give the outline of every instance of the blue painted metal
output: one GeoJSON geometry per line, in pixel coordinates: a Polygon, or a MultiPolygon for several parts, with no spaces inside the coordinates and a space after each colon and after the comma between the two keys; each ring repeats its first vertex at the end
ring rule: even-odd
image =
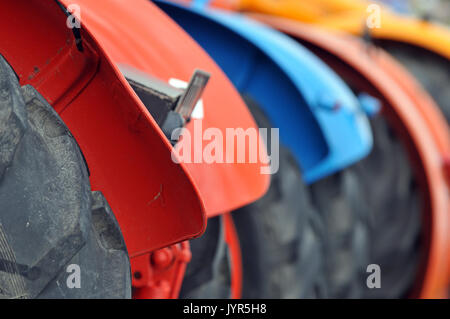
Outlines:
{"type": "Polygon", "coordinates": [[[302,169],[305,181],[311,183],[342,169],[366,156],[372,147],[372,136],[368,120],[357,99],[341,79],[319,59],[299,44],[282,34],[238,14],[225,12],[196,5],[189,7],[174,3],[159,0],[154,2],[170,16],[194,38],[215,60],[242,94],[250,96],[267,114],[275,127],[279,127],[281,142],[292,150],[302,169]]]}
{"type": "Polygon", "coordinates": [[[360,93],[358,96],[359,101],[362,108],[369,117],[371,118],[378,114],[380,111],[382,106],[380,100],[372,96],[365,93],[360,93]]]}

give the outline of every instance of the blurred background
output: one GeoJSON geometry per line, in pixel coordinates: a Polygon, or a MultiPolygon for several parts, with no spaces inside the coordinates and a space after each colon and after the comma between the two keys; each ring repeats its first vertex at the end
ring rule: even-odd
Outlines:
{"type": "Polygon", "coordinates": [[[450,23],[450,0],[381,0],[377,1],[388,5],[395,9],[397,12],[406,13],[411,13],[419,17],[423,17],[428,15],[431,19],[449,25],[450,23]]]}

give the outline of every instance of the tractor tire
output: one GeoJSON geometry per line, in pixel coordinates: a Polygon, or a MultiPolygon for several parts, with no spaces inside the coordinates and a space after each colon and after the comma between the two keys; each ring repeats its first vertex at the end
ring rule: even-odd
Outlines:
{"type": "Polygon", "coordinates": [[[374,147],[370,155],[357,164],[354,170],[361,184],[361,190],[364,194],[371,223],[370,234],[370,263],[379,265],[381,272],[381,288],[369,288],[364,285],[364,298],[400,298],[407,297],[415,281],[419,267],[421,250],[420,243],[422,218],[421,214],[422,204],[422,199],[405,150],[382,117],[376,116],[371,122],[374,139],[374,147]]]}
{"type": "Polygon", "coordinates": [[[366,269],[369,262],[369,227],[368,212],[364,195],[361,191],[359,180],[351,167],[314,183],[310,187],[312,201],[323,221],[326,235],[324,241],[326,272],[326,279],[330,298],[360,298],[364,295],[360,285],[365,282],[366,269]]]}
{"type": "Polygon", "coordinates": [[[230,262],[228,248],[225,242],[224,235],[224,226],[222,216],[218,216],[209,219],[205,233],[200,237],[190,241],[190,247],[192,255],[192,259],[187,266],[180,293],[180,298],[185,299],[221,299],[230,298],[231,294],[231,276],[229,264],[230,262]]]}
{"type": "Polygon", "coordinates": [[[77,143],[59,116],[38,92],[31,86],[20,87],[16,74],[0,54],[0,298],[131,298],[131,280],[129,259],[119,226],[103,195],[98,192],[91,192],[87,167],[77,143]]]}
{"type": "MultiPolygon", "coordinates": [[[[267,193],[259,200],[232,213],[233,218],[240,242],[243,273],[243,298],[322,298],[327,296],[326,284],[324,280],[323,247],[322,248],[323,226],[318,214],[311,205],[307,188],[302,180],[300,170],[289,150],[280,145],[279,162],[279,170],[272,177],[271,184],[267,193]]],[[[268,118],[251,98],[245,97],[248,106],[259,126],[270,129],[272,126],[268,118]]],[[[270,137],[266,144],[270,151],[270,137]]]]}
{"type": "Polygon", "coordinates": [[[433,98],[439,106],[448,123],[450,123],[450,61],[444,58],[426,50],[392,42],[380,42],[380,45],[392,55],[401,63],[405,66],[407,70],[413,74],[433,98]]]}

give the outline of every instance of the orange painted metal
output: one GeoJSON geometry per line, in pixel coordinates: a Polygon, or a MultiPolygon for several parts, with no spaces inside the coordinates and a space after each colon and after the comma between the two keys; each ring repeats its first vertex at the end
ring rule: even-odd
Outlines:
{"type": "Polygon", "coordinates": [[[448,271],[450,247],[449,232],[449,221],[450,205],[449,194],[450,186],[445,174],[450,153],[450,132],[445,120],[433,101],[407,72],[385,53],[379,49],[368,47],[360,41],[350,36],[327,33],[316,28],[290,20],[259,14],[251,14],[253,18],[266,23],[292,36],[308,47],[330,64],[346,80],[359,89],[364,89],[381,100],[384,105],[384,114],[408,148],[411,161],[415,164],[415,172],[426,200],[424,207],[424,239],[425,249],[421,272],[413,296],[427,298],[446,297],[448,286],[448,271]]]}
{"type": "Polygon", "coordinates": [[[410,16],[397,14],[388,7],[380,3],[366,0],[310,0],[306,1],[294,0],[213,0],[212,4],[234,10],[249,12],[257,12],[314,24],[332,30],[340,30],[360,36],[366,32],[367,21],[379,20],[379,25],[370,29],[370,33],[373,38],[394,41],[408,44],[426,49],[450,60],[450,29],[442,25],[410,16]]]}

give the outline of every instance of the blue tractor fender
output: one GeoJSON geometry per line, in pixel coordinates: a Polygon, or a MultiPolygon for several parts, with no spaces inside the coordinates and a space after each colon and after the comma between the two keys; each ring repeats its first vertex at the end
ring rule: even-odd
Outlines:
{"type": "Polygon", "coordinates": [[[358,99],[347,86],[328,66],[306,49],[288,37],[241,15],[203,7],[199,5],[187,6],[170,2],[158,0],[154,2],[193,37],[209,54],[224,71],[242,95],[251,97],[264,111],[272,122],[273,126],[279,128],[281,142],[292,151],[302,170],[305,181],[311,183],[340,170],[358,161],[370,152],[373,142],[369,121],[358,99]]]}

